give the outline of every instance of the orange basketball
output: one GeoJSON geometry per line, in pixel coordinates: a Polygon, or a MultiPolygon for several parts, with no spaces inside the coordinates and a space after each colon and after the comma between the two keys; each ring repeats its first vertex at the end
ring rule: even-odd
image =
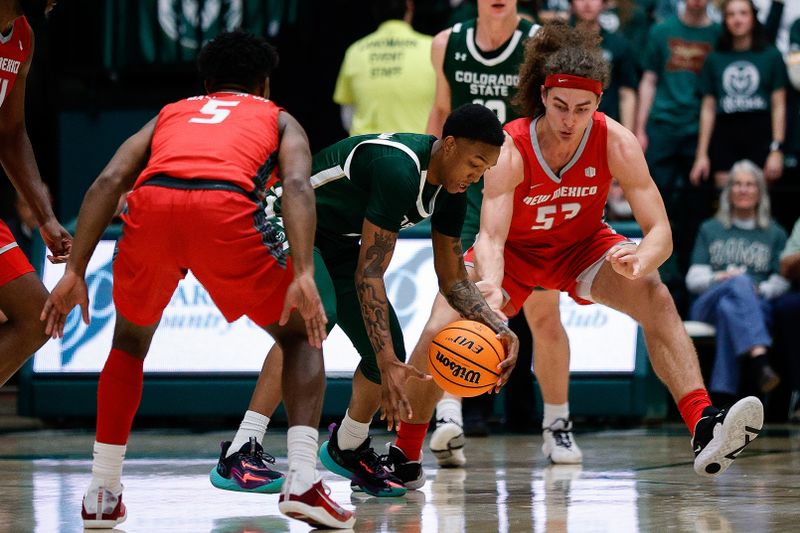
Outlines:
{"type": "Polygon", "coordinates": [[[496,333],[486,325],[471,320],[461,320],[449,324],[435,336],[429,348],[429,369],[434,381],[444,390],[459,397],[470,397],[479,395],[493,388],[501,374],[496,367],[505,357],[504,347],[496,337],[496,333]]]}

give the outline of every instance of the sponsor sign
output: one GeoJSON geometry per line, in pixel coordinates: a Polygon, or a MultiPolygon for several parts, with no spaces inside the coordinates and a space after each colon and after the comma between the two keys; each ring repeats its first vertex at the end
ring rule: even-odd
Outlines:
{"type": "MultiPolygon", "coordinates": [[[[144,366],[146,372],[179,373],[258,372],[273,341],[268,334],[245,317],[231,324],[226,322],[201,284],[190,272],[179,285],[164,313],[144,366]]],[[[91,321],[88,326],[82,322],[77,308],[67,317],[64,338],[50,341],[34,355],[33,372],[44,373],[96,372],[101,370],[110,349],[115,315],[112,297],[112,276],[111,269],[114,241],[106,240],[100,242],[87,268],[91,321]]],[[[599,305],[579,306],[562,294],[561,315],[569,336],[572,353],[570,370],[596,372],[631,372],[635,368],[636,324],[626,316],[599,305]]],[[[386,277],[387,293],[395,308],[405,335],[405,346],[410,354],[429,316],[433,300],[438,291],[430,242],[426,239],[400,239],[386,277]]],[[[359,356],[345,334],[337,326],[325,342],[324,348],[326,371],[330,376],[351,376],[359,361],[359,356]]],[[[42,280],[49,290],[61,277],[64,266],[45,263],[42,280]]]]}

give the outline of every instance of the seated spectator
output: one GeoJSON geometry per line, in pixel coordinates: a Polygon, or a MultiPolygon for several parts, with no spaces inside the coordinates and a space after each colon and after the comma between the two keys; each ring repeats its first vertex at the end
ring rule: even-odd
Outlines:
{"type": "Polygon", "coordinates": [[[776,334],[780,336],[788,364],[791,382],[791,394],[789,408],[789,420],[793,422],[800,422],[800,327],[800,263],[800,218],[794,225],[792,233],[781,255],[780,262],[780,269],[781,275],[793,284],[793,290],[787,293],[776,301],[774,311],[774,327],[776,334]]]}
{"type": "Polygon", "coordinates": [[[713,324],[717,330],[715,358],[708,391],[734,399],[738,392],[740,381],[740,363],[745,363],[748,374],[762,393],[767,393],[779,385],[780,379],[768,362],[767,353],[772,344],[769,327],[772,300],[787,291],[789,284],[779,273],[779,256],[787,241],[786,232],[771,219],[769,198],[763,173],[754,163],[745,160],[736,163],[730,171],[730,180],[721,193],[716,216],[702,223],[695,245],[691,266],[686,277],[688,290],[699,296],[691,307],[691,319],[713,324]]]}
{"type": "Polygon", "coordinates": [[[766,179],[772,183],[783,174],[783,148],[785,133],[787,75],[782,56],[778,50],[768,42],[764,27],[757,17],[752,0],[722,0],[724,19],[723,29],[716,49],[707,58],[702,70],[698,87],[703,96],[700,120],[700,129],[695,160],[689,179],[695,184],[713,175],[718,188],[722,188],[727,182],[727,171],[737,159],[749,159],[763,168],[766,179]]]}

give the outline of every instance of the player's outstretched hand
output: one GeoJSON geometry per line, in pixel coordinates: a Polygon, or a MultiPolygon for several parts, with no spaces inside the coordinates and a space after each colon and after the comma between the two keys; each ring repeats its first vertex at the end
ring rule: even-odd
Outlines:
{"type": "Polygon", "coordinates": [[[64,328],[66,317],[76,305],[80,305],[83,321],[88,325],[90,321],[88,306],[88,289],[84,278],[67,268],[64,275],[55,287],[46,301],[40,317],[41,321],[45,322],[45,333],[53,338],[63,337],[64,328]]]}
{"type": "Polygon", "coordinates": [[[47,258],[52,264],[64,263],[68,260],[72,245],[72,238],[68,231],[60,225],[56,219],[52,219],[41,225],[39,229],[42,238],[47,248],[51,251],[53,255],[48,255],[47,258]]]}
{"type": "Polygon", "coordinates": [[[431,376],[424,373],[415,367],[394,359],[381,369],[381,420],[387,420],[387,430],[391,431],[401,420],[402,413],[405,412],[408,419],[413,419],[413,411],[409,400],[405,393],[406,383],[410,377],[414,377],[425,381],[430,380],[431,376]]]}
{"type": "Polygon", "coordinates": [[[639,279],[642,274],[642,268],[640,259],[636,254],[638,247],[631,243],[622,243],[614,246],[609,252],[605,259],[612,264],[611,265],[615,272],[631,280],[639,279]]]}
{"type": "Polygon", "coordinates": [[[501,387],[507,383],[516,363],[518,357],[519,341],[516,335],[508,327],[504,327],[497,333],[497,337],[503,345],[505,350],[506,356],[504,360],[499,363],[497,368],[502,372],[496,384],[494,391],[496,393],[500,391],[501,387]]]}
{"type": "Polygon", "coordinates": [[[288,321],[292,310],[296,309],[305,320],[309,343],[320,349],[327,335],[326,328],[327,318],[313,275],[309,273],[297,274],[287,289],[284,307],[279,321],[279,325],[285,325],[288,321]]]}

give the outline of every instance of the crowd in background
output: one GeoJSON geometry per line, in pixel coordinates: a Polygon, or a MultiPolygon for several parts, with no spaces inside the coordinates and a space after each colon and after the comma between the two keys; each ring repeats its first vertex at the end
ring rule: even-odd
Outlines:
{"type": "MultiPolygon", "coordinates": [[[[790,399],[790,417],[800,420],[800,224],[800,0],[518,0],[519,13],[540,23],[557,17],[601,34],[603,54],[612,66],[611,82],[605,90],[600,110],[627,126],[639,139],[673,225],[674,257],[660,270],[684,318],[707,322],[716,326],[716,351],[709,381],[711,393],[733,398],[748,388],[767,394],[783,382],[790,399]]],[[[386,131],[425,131],[436,81],[429,54],[432,38],[438,31],[478,15],[475,0],[410,0],[401,13],[369,8],[394,2],[283,0],[265,2],[220,0],[220,31],[236,5],[257,5],[267,16],[255,11],[239,16],[238,24],[271,38],[281,53],[281,67],[272,79],[273,97],[304,124],[314,150],[350,134],[386,131]]],[[[29,123],[38,158],[56,198],[64,185],[57,183],[57,146],[52,117],[70,108],[151,107],[200,88],[180,66],[192,63],[191,45],[168,48],[146,33],[121,36],[122,28],[148,16],[149,1],[112,3],[117,18],[65,4],[50,25],[37,33],[37,62],[59,64],[49,76],[33,68],[29,123]],[[82,20],[88,26],[106,16],[103,32],[61,40],[82,20]],[[92,52],[92,39],[104,39],[103,52],[92,52]]],[[[6,220],[16,219],[21,243],[32,230],[24,207],[4,188],[1,209],[6,220]]],[[[609,220],[630,218],[630,211],[618,190],[612,190],[608,210],[609,220]]],[[[67,219],[75,213],[58,213],[67,219]]],[[[484,101],[491,108],[491,94],[484,101]]]]}

